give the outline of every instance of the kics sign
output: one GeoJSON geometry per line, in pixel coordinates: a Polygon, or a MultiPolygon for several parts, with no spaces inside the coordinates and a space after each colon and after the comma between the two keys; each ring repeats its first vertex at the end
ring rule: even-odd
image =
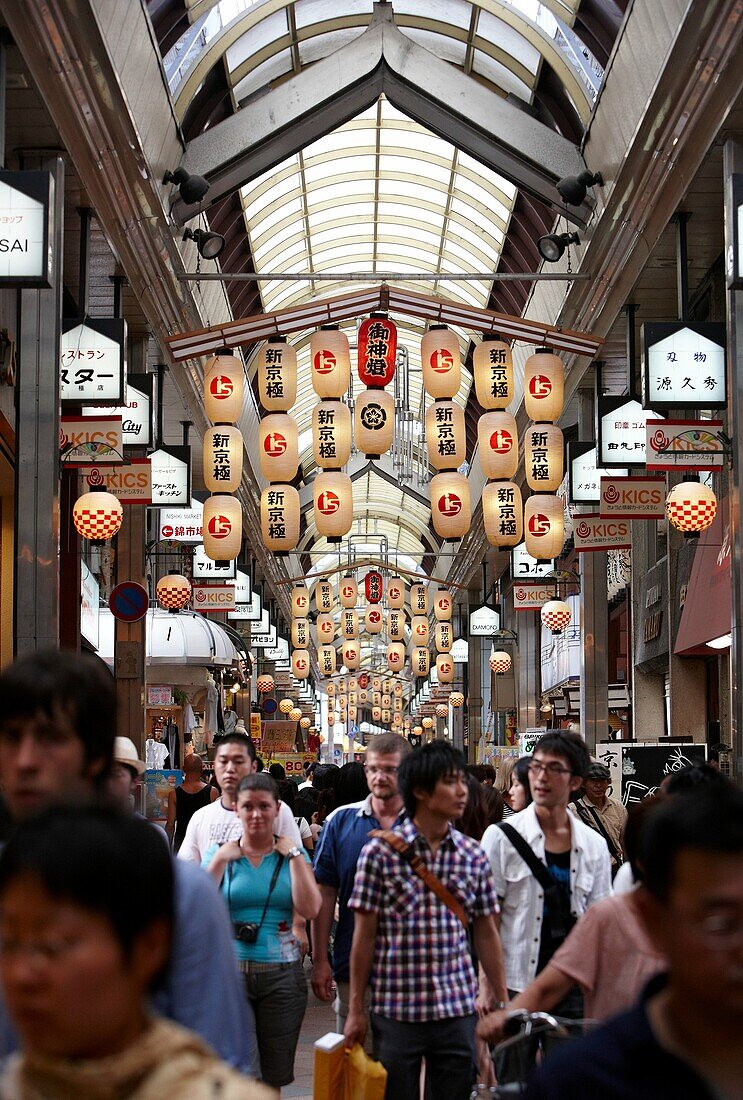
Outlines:
{"type": "Polygon", "coordinates": [[[231,611],[235,610],[235,585],[192,585],[192,605],[194,610],[200,612],[231,611]]]}
{"type": "Polygon", "coordinates": [[[629,519],[606,519],[597,514],[584,514],[575,518],[573,531],[574,545],[576,552],[602,551],[610,549],[631,549],[631,528],[629,519]]]}
{"type": "MultiPolygon", "coordinates": [[[[601,518],[643,518],[648,519],[665,517],[666,484],[664,476],[639,476],[637,477],[602,477],[600,481],[600,497],[599,514],[601,518]]],[[[590,518],[582,515],[581,519],[590,518]]]]}
{"type": "Polygon", "coordinates": [[[118,466],[104,466],[98,465],[86,476],[87,486],[92,489],[103,489],[115,496],[123,504],[150,504],[152,492],[151,467],[149,459],[140,458],[118,466]]]}

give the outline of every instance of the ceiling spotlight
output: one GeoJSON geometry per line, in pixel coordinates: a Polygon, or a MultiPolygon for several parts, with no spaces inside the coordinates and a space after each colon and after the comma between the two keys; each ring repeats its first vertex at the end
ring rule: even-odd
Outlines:
{"type": "Polygon", "coordinates": [[[173,183],[179,187],[180,197],[185,204],[190,205],[200,202],[204,197],[209,189],[209,183],[204,177],[190,174],[185,168],[179,167],[174,172],[166,171],[163,178],[163,184],[173,183]]]}
{"type": "Polygon", "coordinates": [[[596,185],[603,186],[604,182],[601,173],[592,173],[586,170],[577,176],[569,176],[558,181],[556,185],[558,191],[563,200],[570,205],[579,206],[585,199],[588,187],[596,185]]]}
{"type": "Polygon", "coordinates": [[[538,239],[537,245],[539,253],[544,260],[551,263],[557,262],[563,255],[567,246],[580,243],[580,239],[577,233],[572,233],[552,234],[543,236],[538,239]]]}
{"type": "Polygon", "coordinates": [[[221,253],[225,246],[225,238],[220,234],[213,232],[200,229],[191,230],[190,228],[186,228],[182,238],[183,241],[190,240],[194,241],[200,256],[205,259],[209,260],[216,259],[221,253]]]}

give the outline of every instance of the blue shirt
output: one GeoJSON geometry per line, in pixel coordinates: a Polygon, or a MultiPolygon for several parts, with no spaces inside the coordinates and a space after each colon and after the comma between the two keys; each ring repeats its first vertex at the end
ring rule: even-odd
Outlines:
{"type": "Polygon", "coordinates": [[[339,917],[334,940],[332,963],[335,981],[349,982],[349,964],[354,924],[353,911],[349,909],[347,904],[352,892],[358,859],[372,829],[380,828],[380,824],[372,812],[370,795],[363,801],[339,808],[328,817],[320,834],[314,856],[314,872],[317,883],[335,888],[338,892],[339,917]]]}
{"type": "MultiPolygon", "coordinates": [[[[283,860],[256,942],[249,944],[237,939],[232,942],[237,959],[258,962],[291,962],[300,960],[299,946],[292,932],[293,909],[289,860],[283,860]]],[[[272,879],[279,857],[275,851],[263,857],[257,868],[246,857],[227,864],[220,888],[233,922],[260,923],[272,879]]],[[[208,867],[220,846],[214,843],[207,849],[202,866],[208,867]]],[[[309,858],[303,853],[304,860],[309,863],[309,858]]]]}

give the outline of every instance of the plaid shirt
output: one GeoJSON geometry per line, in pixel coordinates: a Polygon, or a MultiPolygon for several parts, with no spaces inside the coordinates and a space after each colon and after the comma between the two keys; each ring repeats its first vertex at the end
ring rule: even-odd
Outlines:
{"type": "MultiPolygon", "coordinates": [[[[474,1012],[477,983],[466,933],[459,920],[384,840],[374,838],[361,851],[349,908],[378,914],[378,928],[371,978],[371,1011],[395,1020],[422,1022],[469,1015],[474,1012]]],[[[499,912],[492,876],[486,855],[475,841],[451,828],[435,855],[410,818],[395,828],[464,907],[470,919],[499,912]]]]}

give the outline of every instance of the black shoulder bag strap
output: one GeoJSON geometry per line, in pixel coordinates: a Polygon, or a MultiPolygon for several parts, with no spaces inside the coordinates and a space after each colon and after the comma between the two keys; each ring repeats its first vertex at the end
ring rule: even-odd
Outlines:
{"type": "Polygon", "coordinates": [[[575,804],[576,811],[578,815],[588,827],[593,828],[605,839],[610,855],[618,865],[624,860],[621,852],[617,847],[615,843],[608,833],[598,813],[591,807],[581,804],[578,800],[575,804]]]}
{"type": "MultiPolygon", "coordinates": [[[[266,916],[271,897],[276,885],[284,860],[283,854],[277,853],[278,856],[270,882],[269,888],[258,927],[259,931],[262,926],[266,916]]],[[[227,897],[227,906],[231,916],[231,892],[232,874],[233,870],[231,861],[227,867],[228,874],[227,897]]]]}
{"type": "Polygon", "coordinates": [[[569,915],[564,912],[563,895],[543,861],[539,858],[525,839],[513,826],[506,822],[498,822],[497,827],[504,833],[542,887],[549,905],[553,937],[558,938],[564,938],[570,930],[569,915]]]}

